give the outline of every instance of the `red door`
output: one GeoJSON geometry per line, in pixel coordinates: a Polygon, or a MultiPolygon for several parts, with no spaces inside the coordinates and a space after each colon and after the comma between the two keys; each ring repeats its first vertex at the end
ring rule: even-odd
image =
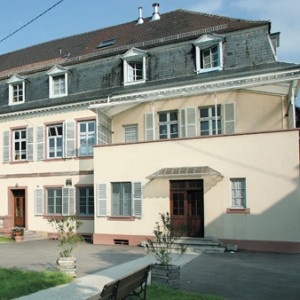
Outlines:
{"type": "Polygon", "coordinates": [[[15,222],[15,226],[25,227],[25,198],[22,196],[15,196],[14,201],[15,222]]]}
{"type": "Polygon", "coordinates": [[[194,181],[172,181],[171,184],[170,206],[171,210],[171,216],[175,227],[180,229],[183,236],[192,237],[204,237],[204,207],[202,181],[197,181],[197,185],[194,181]]]}

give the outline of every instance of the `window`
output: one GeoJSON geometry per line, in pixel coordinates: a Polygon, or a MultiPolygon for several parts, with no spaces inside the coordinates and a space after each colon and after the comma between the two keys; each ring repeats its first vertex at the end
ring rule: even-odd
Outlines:
{"type": "Polygon", "coordinates": [[[68,93],[68,70],[65,68],[58,66],[54,66],[47,74],[49,77],[49,97],[52,98],[66,96],[68,93]]]}
{"type": "Polygon", "coordinates": [[[131,207],[132,195],[131,186],[131,182],[124,182],[120,183],[112,183],[112,216],[131,216],[131,211],[132,213],[131,207]]]}
{"type": "Polygon", "coordinates": [[[232,205],[231,203],[232,208],[245,208],[246,206],[246,179],[244,178],[233,178],[235,179],[231,179],[231,185],[232,201],[232,205]]]}
{"type": "Polygon", "coordinates": [[[79,125],[79,140],[78,155],[81,156],[89,156],[93,155],[93,146],[95,145],[96,131],[96,125],[95,121],[85,121],[83,122],[79,122],[78,127],[79,125]]]}
{"type": "Polygon", "coordinates": [[[60,124],[56,125],[48,126],[48,158],[59,158],[63,157],[63,124],[60,124]]]}
{"type": "Polygon", "coordinates": [[[194,43],[196,50],[196,69],[197,73],[209,72],[211,71],[222,70],[223,66],[223,59],[222,46],[223,38],[220,36],[209,34],[205,34],[196,41],[194,43]]]}
{"type": "Polygon", "coordinates": [[[79,215],[83,216],[83,215],[87,216],[94,215],[94,191],[93,187],[85,187],[81,188],[78,188],[78,199],[79,215]]]}
{"type": "Polygon", "coordinates": [[[123,59],[123,65],[124,81],[124,85],[139,83],[147,81],[146,80],[146,61],[147,53],[144,51],[134,48],[133,48],[124,54],[123,59]]]}
{"type": "Polygon", "coordinates": [[[178,113],[177,111],[174,111],[170,112],[160,112],[159,115],[159,138],[162,139],[173,138],[177,138],[178,136],[178,113]]]}
{"type": "Polygon", "coordinates": [[[126,143],[133,142],[137,142],[138,140],[138,126],[136,125],[127,125],[129,126],[124,126],[124,131],[125,141],[126,143]]]}
{"type": "Polygon", "coordinates": [[[54,214],[62,215],[62,189],[60,188],[50,188],[48,189],[47,190],[47,212],[49,215],[54,214]]]}
{"type": "Polygon", "coordinates": [[[11,105],[23,103],[25,102],[25,78],[21,76],[17,75],[15,75],[6,82],[9,84],[9,104],[11,105]]]}
{"type": "Polygon", "coordinates": [[[26,137],[26,129],[22,129],[18,130],[14,130],[13,133],[13,143],[14,147],[13,149],[14,151],[13,156],[15,161],[26,160],[26,146],[27,142],[26,137]]]}
{"type": "Polygon", "coordinates": [[[200,108],[200,134],[201,136],[212,135],[221,134],[222,132],[221,111],[221,106],[217,106],[217,109],[214,105],[210,107],[200,108]]]}

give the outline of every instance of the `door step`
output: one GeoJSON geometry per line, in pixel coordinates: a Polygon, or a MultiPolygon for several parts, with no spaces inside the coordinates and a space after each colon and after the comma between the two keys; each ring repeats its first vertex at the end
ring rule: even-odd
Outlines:
{"type": "Polygon", "coordinates": [[[41,240],[46,238],[46,237],[42,235],[35,231],[27,230],[25,230],[24,233],[24,241],[28,241],[41,240]]]}
{"type": "Polygon", "coordinates": [[[224,253],[226,249],[224,245],[219,241],[215,239],[211,238],[195,238],[183,237],[176,241],[176,243],[184,245],[187,249],[186,251],[188,252],[201,253],[224,253]]]}

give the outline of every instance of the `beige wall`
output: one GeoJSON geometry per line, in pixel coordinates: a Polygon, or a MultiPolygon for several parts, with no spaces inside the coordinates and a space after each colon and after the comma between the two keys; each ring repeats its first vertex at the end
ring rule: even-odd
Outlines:
{"type": "MultiPolygon", "coordinates": [[[[236,133],[253,132],[275,130],[279,130],[286,127],[286,117],[282,121],[282,101],[281,97],[240,91],[233,91],[224,93],[202,95],[159,101],[155,101],[151,103],[140,104],[133,108],[113,116],[113,143],[120,143],[124,142],[124,125],[138,124],[139,136],[139,141],[144,141],[144,114],[154,111],[156,114],[156,138],[158,138],[158,117],[157,113],[163,111],[178,110],[187,107],[196,107],[196,108],[215,105],[215,103],[222,105],[226,103],[235,103],[236,111],[236,133]]],[[[199,135],[199,110],[197,113],[197,135],[199,135]]],[[[285,112],[288,110],[284,108],[285,112]]]]}
{"type": "Polygon", "coordinates": [[[119,181],[142,181],[144,189],[143,208],[143,217],[134,221],[108,221],[106,217],[95,217],[95,233],[149,235],[160,212],[169,210],[169,179],[149,180],[146,177],[162,168],[173,167],[198,166],[209,166],[224,175],[223,180],[206,192],[204,196],[205,216],[205,236],[210,236],[226,239],[259,240],[264,241],[295,241],[300,242],[300,232],[295,228],[300,228],[299,207],[300,190],[299,185],[299,131],[287,131],[270,133],[174,140],[126,145],[95,147],[95,183],[107,183],[119,181]],[[247,206],[250,210],[250,214],[229,214],[225,212],[231,203],[231,191],[230,178],[245,177],[247,182],[247,206]]]}

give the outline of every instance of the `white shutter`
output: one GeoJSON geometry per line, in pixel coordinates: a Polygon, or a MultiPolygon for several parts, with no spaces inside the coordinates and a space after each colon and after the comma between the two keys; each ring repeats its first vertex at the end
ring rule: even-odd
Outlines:
{"type": "Polygon", "coordinates": [[[142,215],[142,183],[140,182],[134,182],[132,183],[133,207],[133,216],[137,217],[141,217],[142,215]]]}
{"type": "Polygon", "coordinates": [[[196,136],[196,126],[197,124],[196,119],[197,121],[196,114],[196,108],[194,107],[186,107],[188,108],[181,109],[180,112],[180,117],[181,137],[192,137],[196,136]]]}
{"type": "Polygon", "coordinates": [[[145,113],[145,118],[144,122],[145,128],[145,139],[146,141],[150,141],[155,139],[154,132],[154,113],[150,112],[152,113],[145,113]]]}
{"type": "Polygon", "coordinates": [[[35,189],[34,192],[34,203],[35,215],[38,216],[44,215],[44,202],[43,189],[35,189]]]}
{"type": "Polygon", "coordinates": [[[36,127],[36,158],[39,162],[39,160],[44,160],[45,158],[45,149],[44,144],[45,146],[44,133],[44,126],[40,126],[36,127]]]}
{"type": "Polygon", "coordinates": [[[75,190],[74,188],[64,187],[66,188],[62,188],[62,215],[67,216],[76,214],[75,213],[75,190]]]}
{"type": "Polygon", "coordinates": [[[3,151],[3,163],[8,163],[10,160],[10,132],[9,130],[5,130],[3,133],[3,151]]]}
{"type": "Polygon", "coordinates": [[[69,158],[71,157],[75,157],[76,155],[76,140],[75,136],[76,128],[76,123],[75,121],[71,121],[69,122],[65,122],[64,125],[64,144],[65,154],[64,156],[69,158]]]}
{"type": "Polygon", "coordinates": [[[235,108],[235,104],[233,103],[228,103],[224,105],[224,133],[227,134],[234,134],[236,131],[236,127],[235,108]]]}
{"type": "Polygon", "coordinates": [[[26,130],[26,159],[29,161],[33,161],[34,142],[34,128],[32,127],[27,127],[26,130]]]}
{"type": "Polygon", "coordinates": [[[107,214],[107,185],[105,184],[97,184],[96,188],[97,210],[97,216],[106,216],[107,214]]]}

